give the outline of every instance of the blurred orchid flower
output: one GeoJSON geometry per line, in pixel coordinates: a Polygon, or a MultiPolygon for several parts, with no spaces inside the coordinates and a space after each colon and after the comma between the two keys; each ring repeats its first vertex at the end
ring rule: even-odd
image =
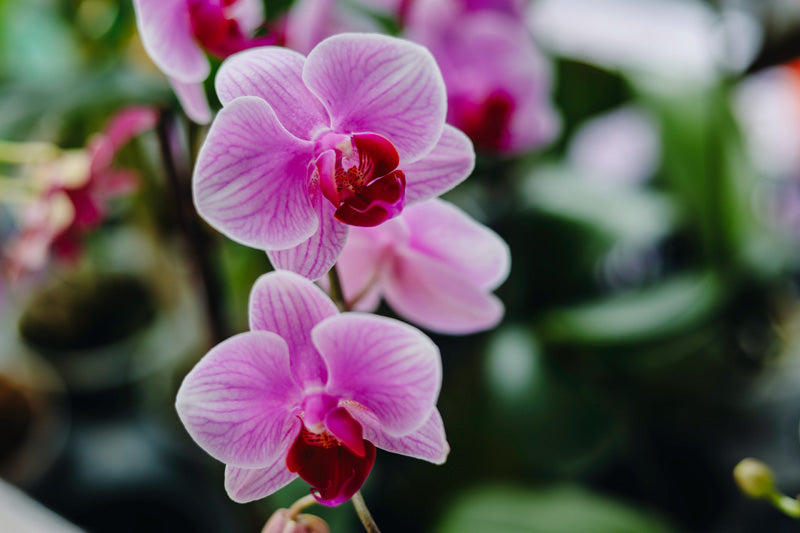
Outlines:
{"type": "Polygon", "coordinates": [[[200,151],[193,179],[195,204],[200,215],[221,233],[242,244],[266,250],[276,268],[291,270],[316,280],[331,268],[344,245],[350,226],[375,226],[401,213],[403,206],[440,195],[466,178],[474,166],[474,153],[470,142],[462,133],[445,124],[446,102],[444,83],[432,56],[421,45],[377,34],[339,34],[320,43],[307,57],[283,48],[263,48],[234,55],[223,64],[216,79],[217,92],[223,104],[200,151]]]}
{"type": "Polygon", "coordinates": [[[547,63],[535,45],[521,15],[522,7],[519,2],[501,2],[454,0],[416,0],[408,10],[404,35],[430,49],[439,64],[447,87],[448,105],[448,122],[466,133],[479,151],[503,154],[513,154],[532,150],[552,140],[559,131],[559,121],[549,102],[551,78],[547,63]]]}
{"type": "Polygon", "coordinates": [[[23,202],[20,218],[21,232],[11,240],[4,252],[4,269],[9,278],[16,280],[26,273],[41,269],[46,263],[51,251],[66,259],[75,259],[81,250],[81,239],[87,232],[101,224],[107,215],[108,203],[112,198],[133,192],[138,185],[136,174],[132,171],[112,167],[115,154],[131,139],[154,126],[158,117],[154,109],[143,107],[130,107],[119,112],[111,119],[103,132],[91,138],[85,149],[63,151],[52,146],[51,155],[25,166],[26,178],[14,180],[24,187],[29,199],[23,202]]]}
{"type": "Polygon", "coordinates": [[[160,70],[166,74],[184,110],[193,121],[204,124],[211,120],[211,112],[202,84],[210,72],[210,64],[205,54],[206,51],[219,58],[224,58],[239,51],[252,47],[276,44],[281,38],[279,32],[262,37],[252,37],[253,32],[264,24],[263,3],[259,0],[134,0],[137,24],[145,50],[160,70]]]}
{"type": "Polygon", "coordinates": [[[510,252],[505,242],[491,230],[478,223],[452,204],[438,199],[433,199],[408,208],[398,217],[376,228],[353,228],[337,263],[337,268],[345,298],[357,310],[373,312],[382,296],[400,316],[418,325],[437,332],[452,334],[467,334],[495,327],[503,315],[503,305],[491,292],[507,278],[510,266],[510,252]]]}
{"type": "Polygon", "coordinates": [[[661,140],[656,122],[645,110],[634,106],[626,106],[608,112],[590,119],[580,126],[573,136],[567,152],[567,158],[577,175],[603,185],[627,187],[641,184],[653,176],[660,161],[661,151],[661,140]]]}
{"type": "Polygon", "coordinates": [[[321,504],[335,506],[347,501],[362,486],[374,463],[376,447],[441,464],[449,452],[440,415],[435,406],[441,383],[441,362],[437,347],[424,335],[412,327],[393,319],[357,313],[339,314],[334,304],[319,287],[292,272],[271,272],[258,279],[251,292],[249,313],[251,331],[237,335],[214,347],[186,377],[179,390],[176,403],[178,414],[190,435],[207,453],[226,464],[225,483],[230,498],[242,503],[270,495],[299,476],[312,485],[312,493],[321,504]]]}

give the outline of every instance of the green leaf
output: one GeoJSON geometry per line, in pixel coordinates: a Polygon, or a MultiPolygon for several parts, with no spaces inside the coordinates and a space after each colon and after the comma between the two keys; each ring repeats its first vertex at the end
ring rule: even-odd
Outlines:
{"type": "Polygon", "coordinates": [[[471,491],[455,502],[448,510],[435,533],[661,533],[669,533],[674,531],[655,516],[635,509],[620,502],[571,485],[562,485],[545,489],[527,490],[511,487],[484,487],[471,491]]]}

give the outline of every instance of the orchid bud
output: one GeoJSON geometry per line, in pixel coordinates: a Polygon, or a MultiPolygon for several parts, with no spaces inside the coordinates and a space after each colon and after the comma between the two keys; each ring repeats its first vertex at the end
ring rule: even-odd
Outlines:
{"type": "Polygon", "coordinates": [[[745,495],[751,498],[758,499],[767,497],[774,492],[774,477],[772,471],[766,464],[759,460],[751,458],[745,458],[737,464],[733,472],[734,480],[745,495]]]}
{"type": "Polygon", "coordinates": [[[329,528],[326,522],[320,518],[314,515],[304,514],[300,514],[290,519],[289,509],[279,509],[273,514],[265,525],[261,533],[329,533],[329,528]]]}

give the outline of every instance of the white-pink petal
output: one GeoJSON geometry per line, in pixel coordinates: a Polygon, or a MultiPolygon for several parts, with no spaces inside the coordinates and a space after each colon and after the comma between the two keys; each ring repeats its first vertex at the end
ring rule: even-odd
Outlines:
{"type": "Polygon", "coordinates": [[[329,113],[334,131],[345,133],[371,132],[382,135],[391,141],[399,152],[401,161],[415,161],[433,149],[443,130],[447,106],[445,85],[433,56],[423,47],[405,40],[377,34],[358,34],[349,33],[335,35],[323,41],[309,53],[303,72],[303,81],[322,101],[329,113]]]}
{"type": "Polygon", "coordinates": [[[285,340],[288,346],[292,372],[299,384],[303,385],[312,383],[323,384],[327,376],[326,367],[312,343],[310,330],[325,318],[338,314],[337,308],[328,296],[317,286],[305,278],[290,272],[282,271],[262,275],[255,283],[250,294],[249,310],[250,328],[254,331],[261,330],[275,333],[285,340]]]}
{"type": "Polygon", "coordinates": [[[261,499],[273,493],[282,488],[298,477],[298,475],[288,470],[284,457],[280,457],[271,465],[265,468],[247,469],[227,465],[225,469],[225,488],[228,495],[232,500],[241,503],[245,503],[261,499]]]}
{"type": "Polygon", "coordinates": [[[453,188],[469,176],[474,168],[475,160],[475,155],[472,143],[464,133],[450,125],[446,125],[441,136],[433,150],[419,160],[402,166],[406,179],[406,186],[405,195],[407,205],[436,197],[453,188]]]}
{"type": "Polygon", "coordinates": [[[188,0],[134,0],[136,19],[143,46],[148,54],[161,71],[170,77],[186,83],[197,83],[206,79],[210,71],[210,65],[203,51],[194,39],[191,25],[188,0]]]}
{"type": "Polygon", "coordinates": [[[257,96],[266,101],[272,108],[282,125],[297,138],[310,139],[315,129],[330,127],[330,119],[320,100],[309,91],[301,78],[305,57],[294,51],[280,47],[263,47],[247,50],[233,55],[224,62],[215,79],[216,90],[221,102],[226,105],[239,96],[257,96]]]}
{"type": "Polygon", "coordinates": [[[455,334],[468,334],[492,328],[500,322],[505,309],[498,298],[477,286],[459,271],[424,253],[409,249],[399,251],[390,272],[385,278],[383,286],[385,299],[398,314],[416,324],[440,333],[455,334]]]}
{"type": "Polygon", "coordinates": [[[390,452],[425,460],[435,464],[443,464],[446,460],[450,450],[440,413],[435,409],[422,427],[409,435],[401,437],[392,437],[387,435],[378,428],[362,423],[364,430],[364,438],[372,443],[377,447],[390,452]]]}
{"type": "Polygon", "coordinates": [[[312,196],[312,202],[320,220],[319,228],[308,240],[292,248],[284,250],[273,250],[266,252],[275,268],[287,270],[297,273],[311,280],[317,280],[323,277],[332,267],[336,263],[348,237],[348,226],[334,219],[334,213],[336,208],[317,190],[312,196]]]}
{"type": "Polygon", "coordinates": [[[289,369],[290,357],[286,342],[274,333],[258,331],[239,334],[213,347],[186,376],[177,394],[176,407],[179,417],[194,440],[211,456],[227,464],[251,468],[261,468],[272,464],[277,458],[285,455],[300,429],[300,423],[297,417],[302,400],[301,391],[295,382],[289,369]]]}
{"type": "Polygon", "coordinates": [[[492,230],[477,222],[451,203],[436,198],[407,208],[403,214],[403,219],[409,229],[409,247],[437,260],[451,268],[477,287],[486,290],[494,290],[508,277],[511,259],[508,245],[492,230]]]}
{"type": "Polygon", "coordinates": [[[169,81],[184,111],[189,118],[196,123],[201,124],[208,124],[212,118],[212,113],[205,92],[203,84],[199,82],[184,83],[175,78],[169,78],[169,81]]]}
{"type": "Polygon", "coordinates": [[[383,317],[358,313],[345,313],[327,319],[319,323],[312,331],[313,342],[327,363],[328,373],[326,391],[333,396],[363,405],[376,417],[382,430],[389,436],[403,436],[419,429],[428,419],[435,406],[441,384],[441,362],[438,348],[430,339],[415,328],[399,321],[383,317]]]}
{"type": "Polygon", "coordinates": [[[280,123],[271,107],[262,99],[245,95],[229,103],[217,116],[199,153],[193,179],[193,188],[195,205],[200,215],[216,229],[233,240],[252,247],[264,249],[283,249],[298,245],[311,237],[318,228],[319,220],[310,202],[307,188],[308,164],[311,159],[312,147],[310,142],[301,140],[290,134],[280,123]]]}

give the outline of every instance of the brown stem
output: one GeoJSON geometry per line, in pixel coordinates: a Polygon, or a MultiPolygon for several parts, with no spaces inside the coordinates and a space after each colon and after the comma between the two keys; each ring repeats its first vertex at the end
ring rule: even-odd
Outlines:
{"type": "Polygon", "coordinates": [[[359,518],[364,526],[367,533],[380,533],[380,530],[372,517],[359,490],[352,498],[352,502],[359,518]]]}

